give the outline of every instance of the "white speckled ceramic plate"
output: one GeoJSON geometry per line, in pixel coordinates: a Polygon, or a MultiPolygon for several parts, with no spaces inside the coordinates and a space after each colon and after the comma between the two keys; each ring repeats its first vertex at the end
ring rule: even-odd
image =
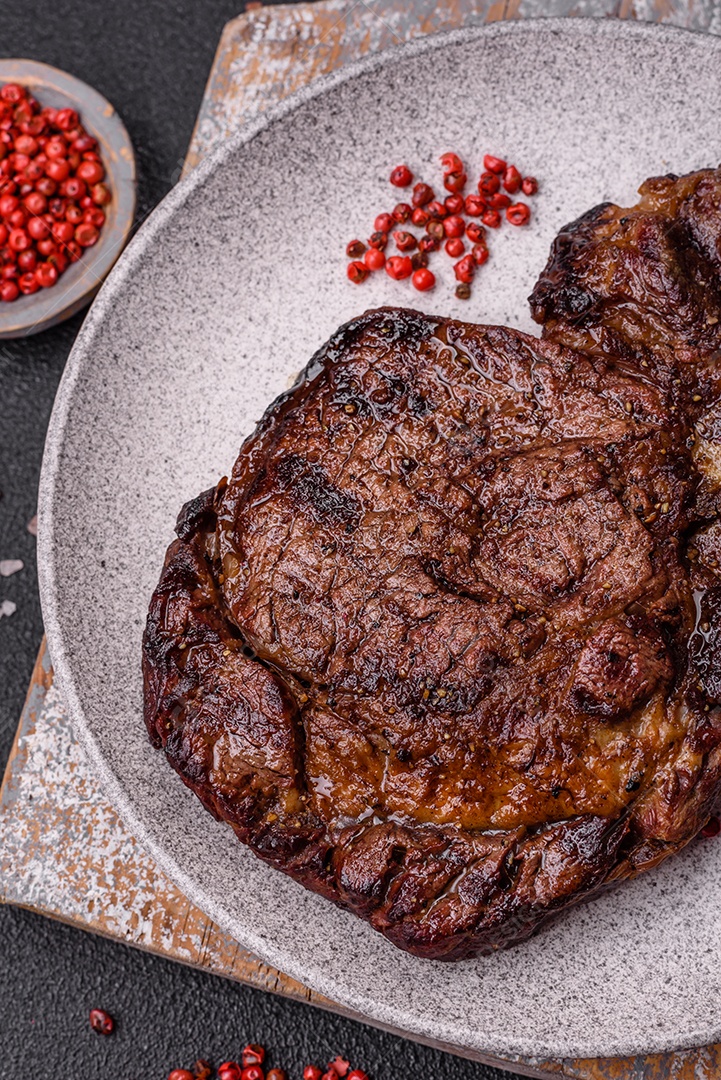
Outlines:
{"type": "Polygon", "coordinates": [[[582,1056],[626,1054],[700,1044],[721,1039],[721,843],[697,843],[656,871],[566,916],[531,942],[501,955],[454,965],[422,961],[397,952],[366,925],[261,864],[201,808],[146,740],[141,718],[140,644],[146,609],[180,505],[230,469],[239,445],[273,397],[340,323],[367,307],[392,302],[474,320],[500,321],[531,330],[526,299],[557,228],[603,199],[633,200],[636,185],[649,175],[715,165],[721,158],[721,41],[687,32],[612,21],[538,21],[454,33],[389,52],[318,84],[238,135],[173,191],[140,231],[103,287],[75,345],[56,402],[42,471],[39,552],[43,609],[56,674],[77,729],[118,809],[180,887],[217,922],[267,961],[370,1019],[476,1053],[582,1056]],[[438,154],[455,148],[478,170],[484,149],[500,152],[542,181],[533,228],[501,231],[469,304],[454,299],[448,260],[436,293],[420,294],[379,274],[360,288],[345,282],[344,242],[368,231],[376,211],[396,202],[386,180],[389,166],[405,159],[423,176],[434,175],[438,154]]]}

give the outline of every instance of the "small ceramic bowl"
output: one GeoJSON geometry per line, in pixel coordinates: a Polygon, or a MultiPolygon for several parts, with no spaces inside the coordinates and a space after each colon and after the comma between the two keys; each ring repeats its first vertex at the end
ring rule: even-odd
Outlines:
{"type": "Polygon", "coordinates": [[[0,59],[0,86],[12,82],[26,86],[41,104],[59,108],[70,107],[76,109],[86,130],[98,140],[113,199],[105,209],[107,217],[97,244],[86,250],[78,262],[70,265],[54,287],[0,305],[0,339],[30,336],[69,317],[89,303],[125,246],[132,226],[135,209],[135,157],[128,133],[111,104],[95,90],[80,80],[60,70],[40,62],[22,59],[0,59]]]}

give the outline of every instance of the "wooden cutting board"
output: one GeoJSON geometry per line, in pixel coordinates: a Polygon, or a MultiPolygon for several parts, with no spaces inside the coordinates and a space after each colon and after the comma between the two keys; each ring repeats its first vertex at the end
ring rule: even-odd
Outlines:
{"type": "MultiPolygon", "coordinates": [[[[43,641],[0,793],[0,901],[26,907],[82,928],[257,987],[347,1015],[355,1015],[258,960],[220,930],[174,886],[132,836],[106,800],[73,734],[53,677],[49,655],[43,641]]],[[[372,7],[363,0],[324,0],[318,3],[263,8],[255,4],[224,28],[187,157],[178,165],[178,177],[198,163],[212,146],[251,118],[316,77],[362,55],[437,30],[504,19],[545,15],[600,15],[668,22],[721,34],[721,10],[710,0],[579,0],[511,0],[464,2],[460,0],[375,0],[372,7]]],[[[622,1059],[560,1060],[483,1058],[487,1063],[531,1076],[603,1080],[713,1080],[721,1079],[721,1044],[674,1054],[622,1059]]]]}

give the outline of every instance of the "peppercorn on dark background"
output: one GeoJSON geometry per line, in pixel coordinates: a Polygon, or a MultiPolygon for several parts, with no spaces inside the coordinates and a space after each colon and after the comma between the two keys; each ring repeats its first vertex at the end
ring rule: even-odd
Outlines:
{"type": "MultiPolygon", "coordinates": [[[[293,1080],[310,1061],[323,1065],[340,1053],[376,1080],[498,1078],[510,1076],[390,1036],[352,1022],[206,975],[49,921],[19,909],[0,907],[0,1079],[75,1077],[79,1080],[164,1080],[173,1067],[190,1067],[199,1056],[216,1063],[238,1055],[245,1041],[261,1042],[268,1048],[270,1063],[285,1067],[293,1080]],[[106,1008],[117,1020],[116,1034],[106,1039],[93,1033],[87,1021],[90,1007],[106,1008]]],[[[65,69],[94,86],[112,102],[124,120],[136,149],[139,178],[138,219],[142,219],[169,189],[179,173],[223,24],[242,10],[237,0],[127,0],[113,5],[90,0],[25,0],[0,7],[0,56],[37,59],[65,69]]],[[[23,559],[24,570],[0,582],[0,597],[18,605],[12,617],[0,618],[0,767],[7,760],[42,633],[35,567],[35,539],[26,529],[34,513],[44,437],[57,384],[83,316],[29,339],[0,343],[0,559],[23,559]]]]}

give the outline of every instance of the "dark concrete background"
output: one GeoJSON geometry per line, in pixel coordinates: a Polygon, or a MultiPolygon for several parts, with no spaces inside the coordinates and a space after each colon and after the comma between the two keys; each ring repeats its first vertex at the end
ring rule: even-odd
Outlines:
{"type": "MultiPolygon", "coordinates": [[[[372,1029],[172,964],[16,909],[0,908],[0,1077],[4,1080],[58,1080],[164,1080],[171,1068],[191,1065],[199,1055],[218,1062],[238,1054],[245,1040],[259,1041],[269,1048],[272,1059],[296,1078],[310,1060],[324,1065],[340,1051],[377,1080],[432,1077],[436,1080],[500,1080],[500,1073],[376,1032],[372,1029]],[[117,1018],[117,1033],[108,1040],[91,1033],[87,1021],[89,1007],[105,1007],[117,1018]]],[[[139,172],[139,218],[168,191],[185,151],[223,24],[239,11],[239,0],[123,0],[113,4],[95,0],[8,0],[0,6],[0,56],[38,59],[68,70],[94,86],[118,108],[135,146],[139,172]]],[[[22,558],[25,570],[0,582],[0,597],[17,603],[15,615],[0,619],[0,766],[7,758],[42,632],[35,568],[35,541],[25,528],[34,514],[44,436],[58,380],[83,316],[78,316],[61,326],[22,341],[0,343],[0,559],[22,558]]]]}

